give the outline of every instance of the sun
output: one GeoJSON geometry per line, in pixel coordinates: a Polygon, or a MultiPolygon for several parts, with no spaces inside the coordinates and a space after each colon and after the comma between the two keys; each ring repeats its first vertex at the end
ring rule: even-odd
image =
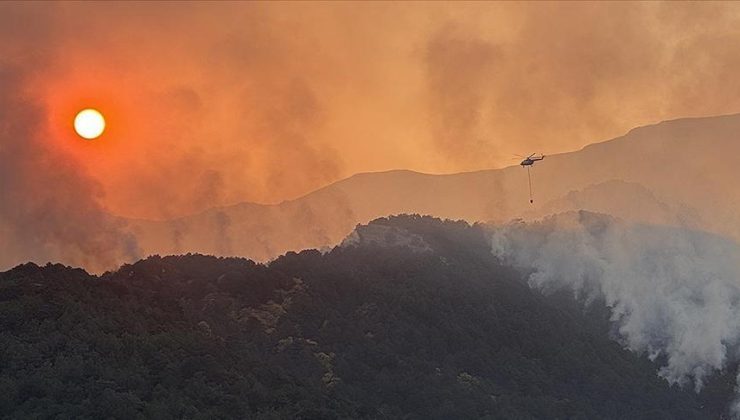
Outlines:
{"type": "Polygon", "coordinates": [[[104,132],[106,124],[103,115],[98,111],[92,108],[88,108],[80,111],[76,116],[74,120],[74,128],[77,134],[81,137],[90,140],[97,138],[104,132]]]}

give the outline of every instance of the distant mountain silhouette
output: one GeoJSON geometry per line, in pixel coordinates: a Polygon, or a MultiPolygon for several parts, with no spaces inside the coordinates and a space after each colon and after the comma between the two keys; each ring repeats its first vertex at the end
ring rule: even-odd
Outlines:
{"type": "Polygon", "coordinates": [[[581,190],[572,191],[559,198],[550,201],[522,214],[523,219],[538,219],[549,215],[579,210],[584,210],[612,215],[631,222],[639,222],[658,225],[665,225],[682,227],[690,229],[699,229],[701,224],[697,210],[691,207],[674,203],[669,204],[657,198],[655,194],[643,185],[635,183],[616,180],[612,180],[601,183],[590,185],[581,190]]]}
{"type": "Polygon", "coordinates": [[[576,210],[580,206],[597,210],[614,210],[620,215],[648,221],[682,225],[740,239],[740,183],[740,166],[734,161],[740,154],[740,114],[726,116],[680,119],[634,129],[622,137],[588,146],[578,151],[549,156],[532,168],[535,203],[529,204],[526,171],[517,166],[502,169],[445,175],[432,175],[403,170],[358,174],[296,199],[275,205],[241,204],[208,210],[199,214],[166,221],[129,221],[145,253],[168,253],[199,252],[220,255],[241,255],[260,260],[267,260],[288,251],[335,245],[358,224],[389,214],[416,213],[470,221],[505,221],[513,218],[543,216],[551,210],[576,210]]]}

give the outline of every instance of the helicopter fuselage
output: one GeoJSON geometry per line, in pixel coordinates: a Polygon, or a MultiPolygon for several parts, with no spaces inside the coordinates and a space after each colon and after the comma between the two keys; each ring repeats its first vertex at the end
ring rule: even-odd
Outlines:
{"type": "Polygon", "coordinates": [[[534,158],[530,157],[523,160],[520,164],[522,166],[529,166],[533,165],[536,161],[539,161],[544,159],[544,156],[540,157],[538,157],[534,158]]]}

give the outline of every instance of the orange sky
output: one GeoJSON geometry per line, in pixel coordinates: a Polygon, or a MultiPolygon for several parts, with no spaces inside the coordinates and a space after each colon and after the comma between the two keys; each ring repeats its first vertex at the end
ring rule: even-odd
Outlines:
{"type": "MultiPolygon", "coordinates": [[[[357,172],[403,168],[438,173],[512,165],[512,154],[561,152],[619,135],[636,126],[676,117],[740,113],[740,5],[719,3],[406,3],[126,3],[0,3],[0,85],[18,89],[40,122],[29,134],[49,158],[24,172],[29,178],[62,160],[94,194],[93,201],[114,214],[146,218],[166,218],[242,201],[271,202],[292,198],[357,172]],[[87,142],[75,136],[70,125],[76,111],[87,106],[101,109],[108,121],[108,131],[98,140],[87,142]]],[[[0,115],[0,125],[20,120],[11,101],[0,115]]],[[[1,142],[25,142],[24,138],[4,136],[1,142]]],[[[11,153],[0,154],[0,159],[15,159],[11,153]]]]}

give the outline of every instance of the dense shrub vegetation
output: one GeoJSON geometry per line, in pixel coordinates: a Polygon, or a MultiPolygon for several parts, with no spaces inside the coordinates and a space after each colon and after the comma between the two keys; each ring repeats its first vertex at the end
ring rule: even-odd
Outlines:
{"type": "Polygon", "coordinates": [[[731,394],[734,371],[716,378],[702,395],[670,386],[656,375],[657,364],[623,349],[609,337],[608,312],[597,304],[586,310],[567,296],[543,296],[529,289],[518,274],[494,260],[481,227],[417,216],[405,216],[379,220],[358,229],[360,240],[325,254],[314,251],[288,254],[265,266],[247,260],[193,255],[147,259],[98,277],[65,266],[26,264],[0,275],[0,411],[6,418],[350,418],[683,418],[719,418],[731,394]],[[397,236],[409,235],[426,246],[393,245],[397,236]]]}

